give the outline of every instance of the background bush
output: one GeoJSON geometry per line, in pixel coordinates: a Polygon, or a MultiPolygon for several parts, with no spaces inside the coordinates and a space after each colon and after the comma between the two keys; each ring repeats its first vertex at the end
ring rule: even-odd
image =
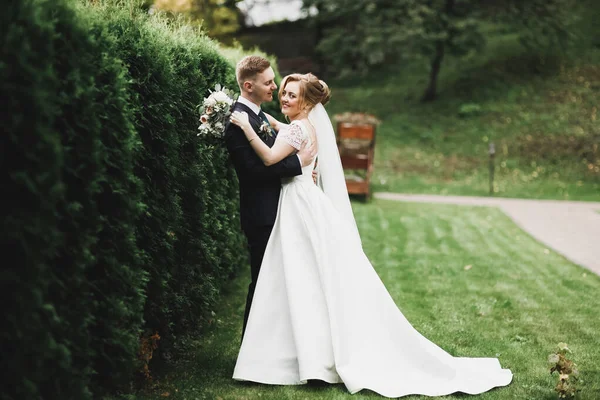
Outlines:
{"type": "Polygon", "coordinates": [[[161,337],[158,348],[167,354],[185,334],[199,336],[223,285],[246,261],[245,241],[239,228],[237,181],[221,141],[196,137],[198,117],[196,107],[217,82],[235,88],[234,59],[224,57],[215,43],[181,22],[168,22],[159,15],[151,16],[113,1],[95,2],[24,0],[6,6],[1,17],[0,90],[4,104],[0,111],[3,127],[0,162],[4,171],[0,183],[9,211],[2,216],[2,247],[10,268],[3,269],[1,283],[5,328],[2,332],[3,399],[47,398],[88,399],[128,385],[138,364],[137,359],[140,337],[158,332],[161,337]]]}

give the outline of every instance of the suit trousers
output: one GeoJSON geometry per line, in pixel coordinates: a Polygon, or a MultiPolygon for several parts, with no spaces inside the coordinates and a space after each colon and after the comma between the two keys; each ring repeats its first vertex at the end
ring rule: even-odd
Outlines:
{"type": "Polygon", "coordinates": [[[273,225],[268,225],[254,228],[245,232],[247,238],[250,255],[251,275],[251,280],[248,289],[243,325],[242,338],[245,331],[256,286],[262,262],[267,244],[270,236],[273,229],[273,225]]]}

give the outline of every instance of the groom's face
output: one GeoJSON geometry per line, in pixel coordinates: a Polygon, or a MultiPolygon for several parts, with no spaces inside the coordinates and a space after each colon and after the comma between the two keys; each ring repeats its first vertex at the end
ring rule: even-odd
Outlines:
{"type": "Polygon", "coordinates": [[[277,86],[274,81],[275,77],[275,73],[271,67],[270,67],[258,74],[257,74],[251,86],[252,90],[252,96],[256,103],[269,102],[273,100],[273,94],[277,88],[277,86]]]}

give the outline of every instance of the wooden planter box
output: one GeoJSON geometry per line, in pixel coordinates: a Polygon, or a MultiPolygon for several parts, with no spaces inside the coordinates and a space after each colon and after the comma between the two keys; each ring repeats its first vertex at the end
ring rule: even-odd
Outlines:
{"type": "Polygon", "coordinates": [[[374,150],[375,142],[375,124],[366,124],[346,122],[339,122],[337,125],[337,142],[343,168],[346,175],[346,183],[349,194],[363,195],[367,198],[371,197],[370,185],[370,181],[373,169],[374,150]]]}

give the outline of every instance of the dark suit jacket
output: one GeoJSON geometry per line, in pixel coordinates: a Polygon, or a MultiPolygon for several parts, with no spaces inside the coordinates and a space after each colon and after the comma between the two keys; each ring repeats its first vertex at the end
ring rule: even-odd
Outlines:
{"type": "MultiPolygon", "coordinates": [[[[299,159],[295,154],[267,168],[252,148],[241,128],[234,124],[229,123],[225,130],[224,139],[239,180],[240,198],[240,209],[242,229],[247,233],[258,227],[273,225],[276,217],[281,186],[281,178],[297,176],[302,173],[299,159]]],[[[250,122],[254,130],[258,133],[262,120],[250,108],[239,102],[234,105],[234,111],[244,111],[248,113],[250,122]]],[[[270,147],[274,146],[275,136],[262,139],[270,147]]]]}

